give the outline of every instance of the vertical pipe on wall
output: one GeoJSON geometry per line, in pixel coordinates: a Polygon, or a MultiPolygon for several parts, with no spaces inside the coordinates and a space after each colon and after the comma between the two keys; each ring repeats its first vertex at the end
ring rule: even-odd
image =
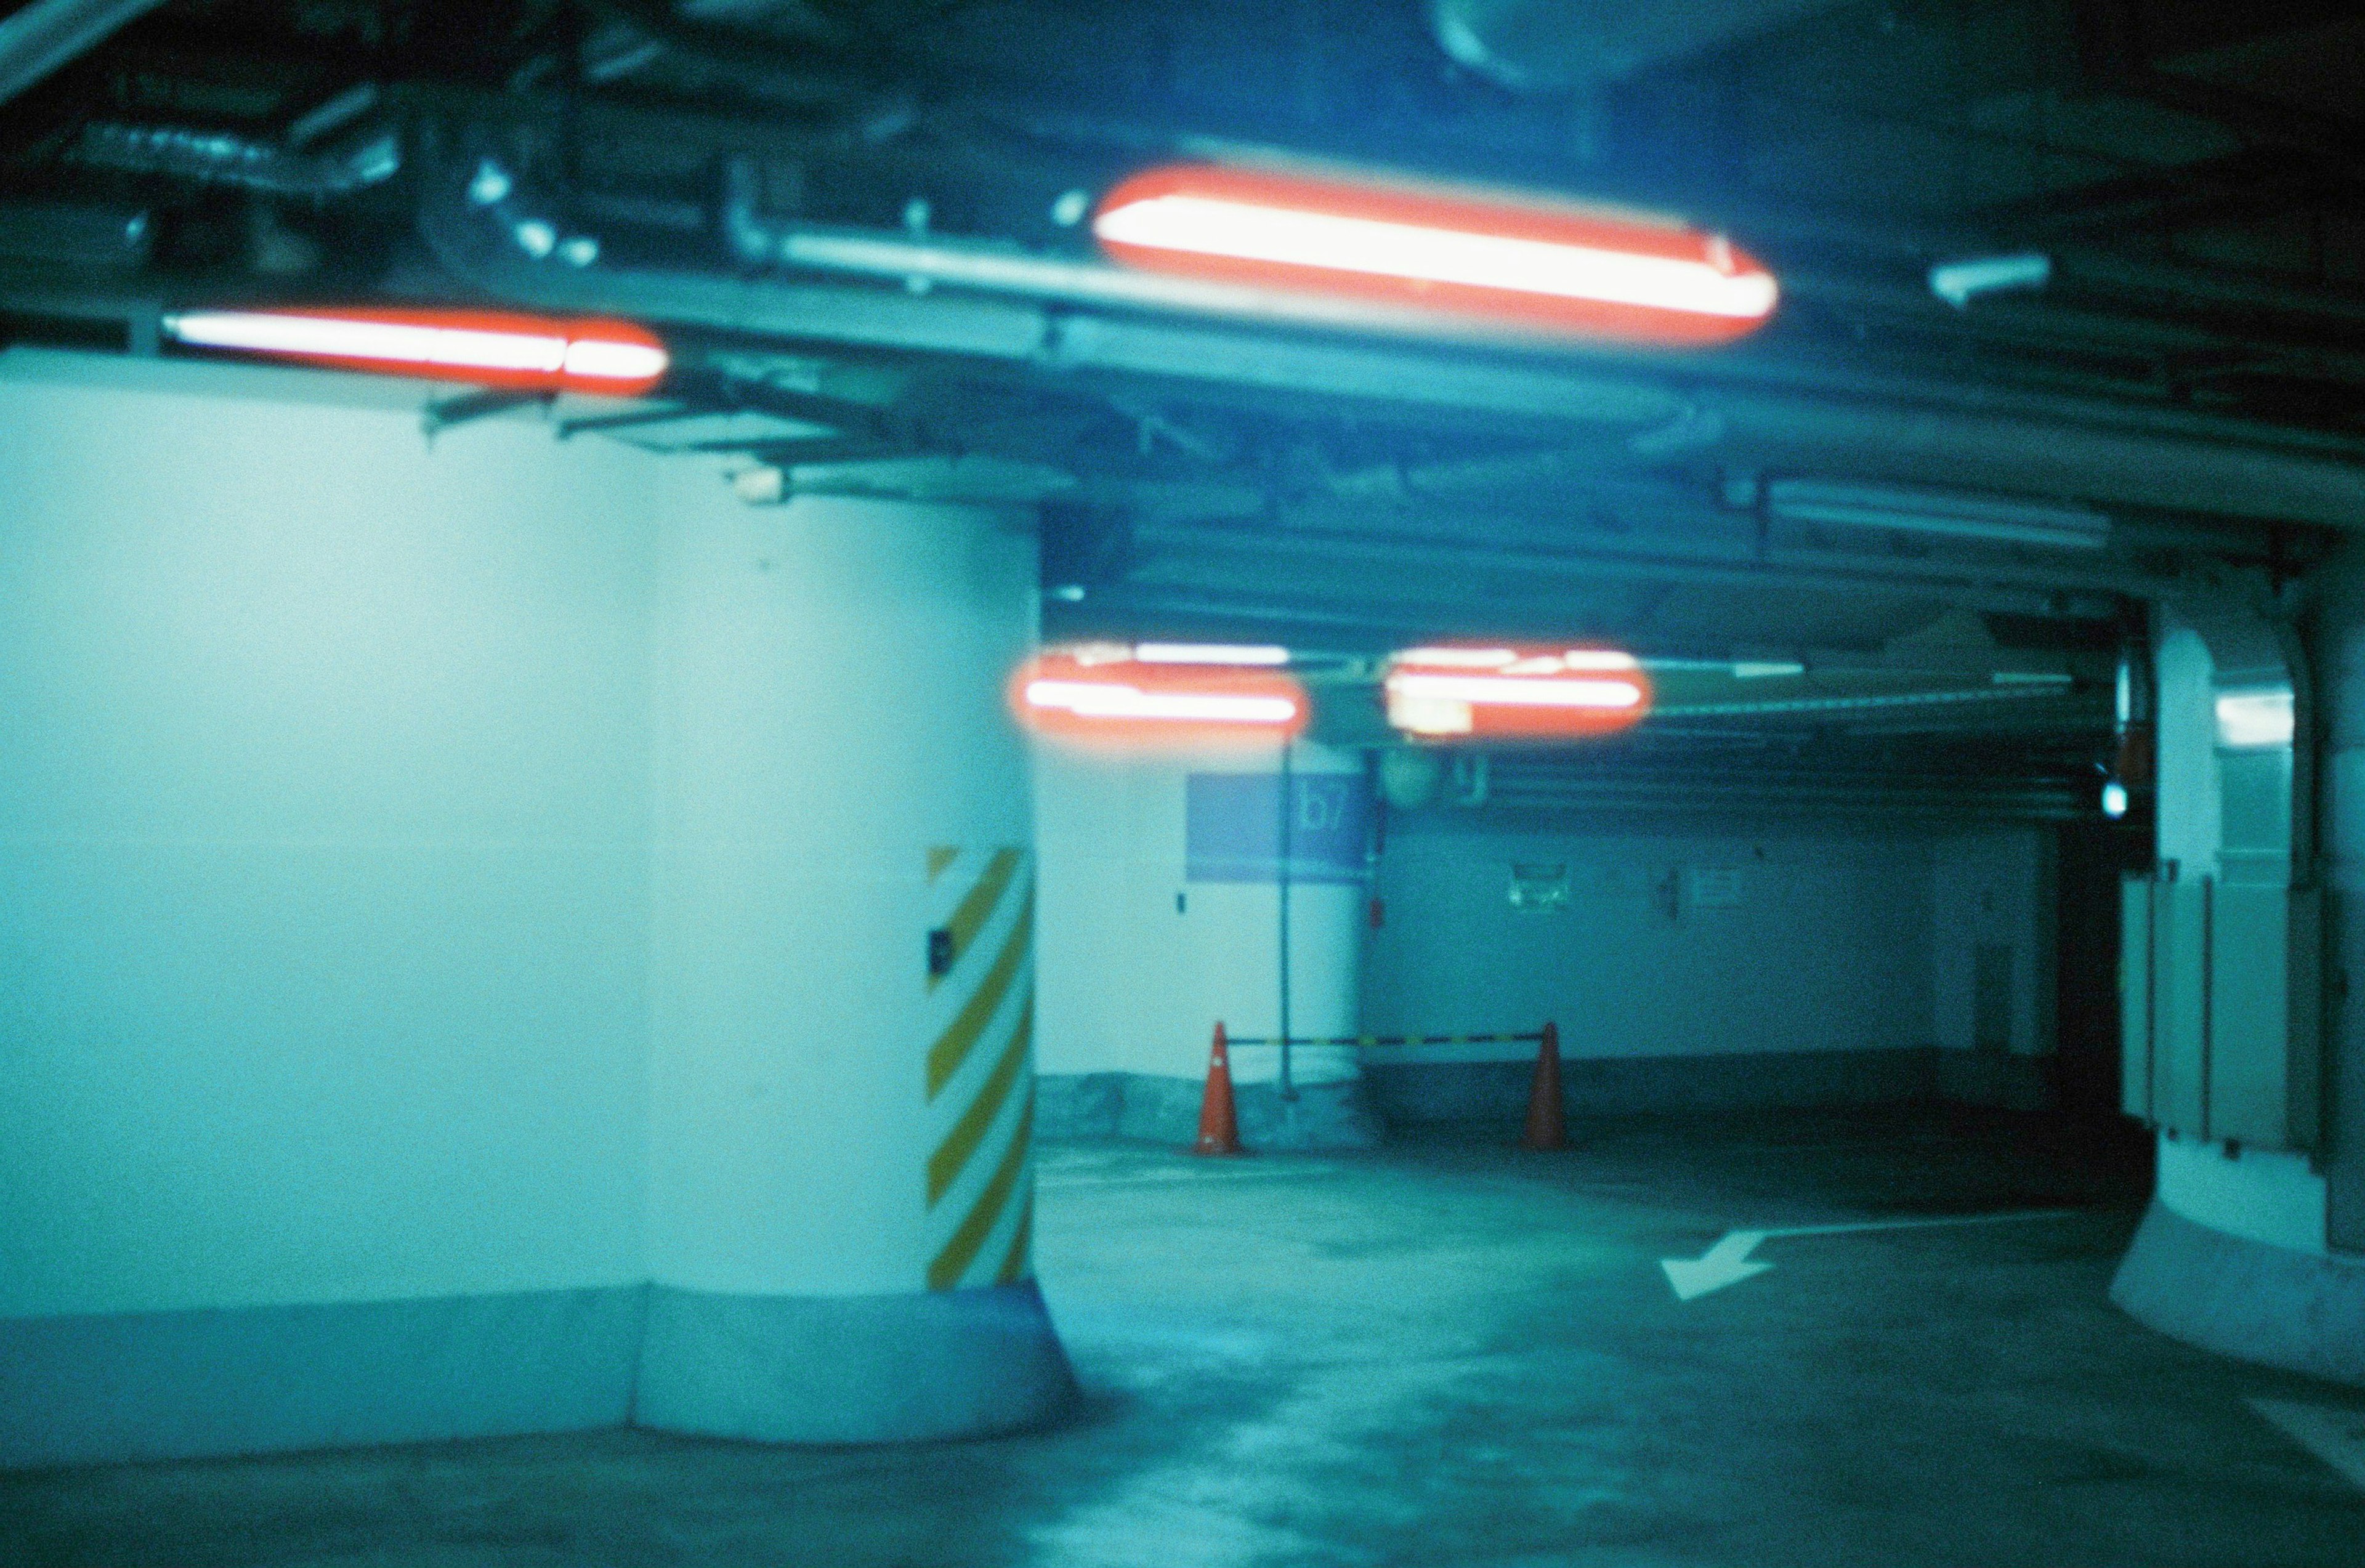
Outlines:
{"type": "Polygon", "coordinates": [[[1293,1102],[1298,1098],[1293,1080],[1290,910],[1292,826],[1297,809],[1294,790],[1292,758],[1295,741],[1284,740],[1280,753],[1280,784],[1277,791],[1279,816],[1277,838],[1277,939],[1279,1061],[1277,1070],[1278,1092],[1283,1100],[1293,1102]]]}

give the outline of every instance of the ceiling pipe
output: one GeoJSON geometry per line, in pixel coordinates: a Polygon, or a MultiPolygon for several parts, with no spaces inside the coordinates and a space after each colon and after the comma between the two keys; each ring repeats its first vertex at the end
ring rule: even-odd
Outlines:
{"type": "MultiPolygon", "coordinates": [[[[1530,418],[1644,428],[1671,422],[1697,405],[1726,420],[1717,449],[1791,458],[1809,452],[1834,474],[1956,482],[2233,518],[2351,527],[2365,517],[2365,465],[2343,454],[2237,442],[2211,421],[2154,420],[2153,424],[2206,424],[2187,435],[2099,423],[2114,410],[2057,398],[2063,416],[1980,414],[1907,403],[1753,388],[1703,388],[1688,398],[1652,380],[1532,364],[1487,362],[1397,345],[1306,342],[1187,321],[1048,312],[1013,298],[931,297],[811,284],[742,280],[686,272],[561,271],[512,263],[454,269],[495,293],[551,308],[620,310],[727,330],[1038,364],[1530,418]]],[[[1166,296],[1172,315],[1203,315],[1184,291],[1166,296]]],[[[1148,311],[1160,293],[1142,286],[1125,303],[1148,311]]]]}
{"type": "MultiPolygon", "coordinates": [[[[1647,423],[1681,432],[1681,452],[1703,450],[1724,432],[1713,410],[1681,398],[1667,378],[1701,375],[1744,386],[1855,395],[2045,420],[2062,420],[2300,452],[2336,452],[2365,461],[2365,442],[2190,410],[1886,374],[1756,353],[1681,356],[1617,345],[1540,341],[1535,335],[1480,321],[1328,297],[1136,273],[1101,263],[1028,252],[1008,243],[902,232],[816,226],[767,218],[756,211],[756,172],[743,159],[728,166],[718,225],[741,263],[899,282],[917,295],[941,285],[1002,298],[1032,299],[1158,315],[1227,319],[1257,326],[1345,332],[1418,344],[1514,352],[1531,364],[1560,361],[1562,381],[1575,382],[1579,364],[1591,372],[1629,374],[1629,388],[1650,385],[1661,395],[1647,423]]],[[[1053,324],[1069,336],[1090,334],[1097,341],[1077,358],[1108,362],[1116,343],[1131,348],[1150,329],[1139,323],[1063,316],[1053,324]]],[[[1647,431],[1639,437],[1634,455],[1648,459],[1681,454],[1657,450],[1647,431]]],[[[1162,370],[1163,366],[1110,363],[1109,368],[1162,370]]],[[[2187,333],[2178,342],[2189,347],[2201,341],[2187,333]]]]}
{"type": "Polygon", "coordinates": [[[1496,348],[1533,350],[1554,344],[1533,329],[1476,316],[1426,311],[1341,296],[1296,292],[1114,266],[1097,259],[1077,259],[1026,251],[1011,243],[929,235],[923,228],[899,232],[815,225],[766,218],[757,210],[757,172],[742,159],[728,167],[720,225],[734,257],[745,265],[783,268],[900,283],[918,292],[943,286],[1068,304],[1216,318],[1290,328],[1306,328],[1496,348]]]}
{"type": "MultiPolygon", "coordinates": [[[[1653,375],[1642,367],[1488,360],[1404,343],[1334,342],[1180,319],[1207,316],[1204,284],[1126,274],[1014,252],[992,256],[925,240],[868,241],[869,251],[830,250],[848,272],[937,280],[902,269],[931,263],[983,296],[964,298],[668,272],[546,265],[523,257],[474,223],[462,200],[429,200],[420,227],[444,266],[495,295],[548,308],[595,309],[769,336],[1003,359],[1078,372],[1100,371],[1637,428],[1663,425],[1692,411],[1721,422],[1711,451],[1788,464],[1810,458],[1832,475],[1973,484],[2023,494],[2348,528],[2365,519],[2365,449],[2261,430],[2247,443],[2232,439],[2220,420],[2180,421],[2160,410],[2126,411],[2064,398],[2040,401],[1959,387],[1955,408],[1917,406],[1900,395],[1704,384],[1727,365],[1720,355],[1685,361],[1686,394],[1664,355],[1653,375]],[[1141,312],[1047,311],[1027,301],[1048,298],[1141,312]],[[1087,275],[1095,294],[1087,298],[1063,292],[1087,275]]],[[[725,228],[743,258],[781,258],[786,231],[757,221],[743,176],[731,192],[725,228]]],[[[1305,327],[1344,324],[1274,317],[1260,325],[1305,327]]]]}
{"type": "Polygon", "coordinates": [[[118,29],[160,6],[163,0],[34,0],[0,21],[0,103],[6,103],[107,39],[118,29]]]}
{"type": "MultiPolygon", "coordinates": [[[[1950,388],[1956,409],[1911,407],[1919,385],[1880,380],[1865,386],[1863,402],[1809,388],[1803,370],[1777,371],[1793,387],[1701,386],[1687,398],[1665,382],[1667,375],[1756,375],[1770,367],[1721,356],[1676,364],[1664,357],[1585,354],[1586,370],[1492,366],[1252,338],[1177,322],[1073,314],[1033,319],[1042,336],[1012,356],[1093,368],[1450,404],[1474,380],[1525,380],[1564,388],[1564,396],[1518,409],[1519,397],[1471,398],[1470,407],[1564,417],[1575,402],[1595,421],[1659,427],[1687,418],[1710,433],[1699,450],[1817,452],[1836,473],[1901,478],[1945,476],[2006,490],[2272,521],[2348,526],[2365,517],[2365,465],[2349,443],[2264,442],[2236,421],[1973,388],[1950,388]],[[1333,375],[1290,375],[1290,361],[1330,355],[1333,375]],[[1593,371],[1623,358],[1635,373],[1621,381],[1593,371]]],[[[771,223],[756,218],[744,173],[725,200],[724,230],[742,261],[970,288],[984,294],[1107,307],[1166,317],[1224,317],[1266,326],[1439,335],[1433,318],[1147,274],[975,244],[771,223]]],[[[741,307],[728,325],[744,325],[753,285],[729,286],[741,307]]],[[[925,319],[932,300],[906,296],[902,315],[925,319]]],[[[514,268],[506,282],[547,287],[514,268]]],[[[1821,366],[1812,374],[1838,382],[1846,373],[1821,366]]],[[[826,335],[817,321],[801,335],[826,335]]]]}
{"type": "Polygon", "coordinates": [[[392,178],[402,167],[400,136],[390,128],[361,138],[339,151],[318,153],[297,151],[266,141],[191,128],[98,122],[84,127],[64,155],[71,162],[115,171],[223,185],[276,196],[326,200],[349,196],[392,178]]]}

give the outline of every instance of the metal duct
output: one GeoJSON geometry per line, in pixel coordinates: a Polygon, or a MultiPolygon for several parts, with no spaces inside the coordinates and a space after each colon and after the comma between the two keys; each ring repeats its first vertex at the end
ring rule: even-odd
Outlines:
{"type": "Polygon", "coordinates": [[[0,103],[7,102],[141,16],[157,7],[163,0],[34,0],[0,21],[0,103]]]}
{"type": "Polygon", "coordinates": [[[26,260],[74,269],[132,270],[146,264],[153,246],[153,227],[149,214],[141,208],[107,205],[29,202],[0,205],[0,257],[26,260]]]}
{"type": "Polygon", "coordinates": [[[140,126],[102,122],[85,126],[65,156],[88,166],[231,186],[273,196],[323,200],[348,196],[391,178],[401,168],[401,140],[392,129],[364,137],[339,151],[320,153],[299,152],[271,143],[219,132],[168,126],[140,126]]]}

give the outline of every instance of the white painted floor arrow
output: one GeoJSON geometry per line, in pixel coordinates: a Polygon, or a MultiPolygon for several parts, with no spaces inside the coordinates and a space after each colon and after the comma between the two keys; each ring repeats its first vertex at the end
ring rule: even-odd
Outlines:
{"type": "Polygon", "coordinates": [[[2064,1217],[2086,1211],[2072,1209],[2010,1211],[2000,1214],[1845,1223],[1728,1232],[1698,1260],[1663,1259],[1660,1263],[1678,1300],[1685,1303],[1771,1270],[1772,1263],[1753,1260],[1750,1255],[1760,1243],[1775,1238],[2003,1223],[2064,1217]]]}
{"type": "Polygon", "coordinates": [[[1728,1233],[1698,1260],[1662,1259],[1661,1264],[1678,1300],[1686,1302],[1770,1270],[1772,1264],[1750,1260],[1749,1255],[1767,1235],[1759,1231],[1735,1231],[1728,1233]]]}

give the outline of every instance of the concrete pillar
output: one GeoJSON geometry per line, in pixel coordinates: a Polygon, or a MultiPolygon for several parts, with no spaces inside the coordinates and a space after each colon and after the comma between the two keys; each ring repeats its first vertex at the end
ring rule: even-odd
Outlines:
{"type": "MultiPolygon", "coordinates": [[[[1189,1143],[1195,1128],[1213,1025],[1220,1020],[1234,1036],[1275,1036],[1281,1030],[1280,753],[1272,749],[1116,756],[1044,745],[1037,750],[1037,832],[1043,857],[1042,1059],[1046,1115],[1062,1133],[1189,1143]]],[[[1354,1033],[1367,893],[1363,863],[1369,801],[1359,756],[1303,741],[1292,749],[1288,983],[1291,1036],[1337,1036],[1354,1033]]],[[[1278,1049],[1256,1045],[1232,1053],[1245,1140],[1251,1148],[1365,1147],[1378,1139],[1354,1047],[1293,1047],[1290,1099],[1281,1095],[1278,1049]]]]}
{"type": "MultiPolygon", "coordinates": [[[[2302,1152],[2243,1147],[2225,1140],[2161,1131],[2156,1198],[2113,1284],[2113,1299],[2145,1323],[2184,1340],[2235,1357],[2365,1386],[2365,1096],[2358,1093],[2358,1064],[2365,1058],[2365,551],[2348,544],[2309,583],[2313,610],[2303,632],[2315,684],[2315,734],[2300,732],[2298,744],[2316,745],[2318,865],[2325,895],[2326,1114],[2315,1148],[2302,1152]]],[[[2189,629],[2171,625],[2155,655],[2159,673],[2159,855],[2193,866],[2209,866],[2225,812],[2209,767],[2217,720],[2207,703],[2209,651],[2189,629]]]]}
{"type": "Polygon", "coordinates": [[[1033,542],[986,513],[831,499],[751,510],[728,499],[708,476],[684,469],[660,498],[651,999],[649,1254],[653,1289],[633,1418],[663,1428],[772,1440],[869,1441],[998,1432],[1043,1420],[1072,1394],[1072,1381],[1032,1279],[1032,864],[1026,757],[1000,691],[1033,634],[1033,542]]]}

